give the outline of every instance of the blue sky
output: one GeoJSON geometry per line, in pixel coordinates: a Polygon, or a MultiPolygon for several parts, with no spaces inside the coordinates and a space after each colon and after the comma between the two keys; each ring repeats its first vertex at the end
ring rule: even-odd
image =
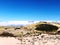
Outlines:
{"type": "Polygon", "coordinates": [[[29,21],[30,20],[35,20],[33,21],[38,20],[52,20],[57,21],[58,20],[59,22],[60,18],[60,1],[58,0],[0,0],[0,21],[6,21],[17,20],[15,21],[20,20],[25,20],[29,21]]]}

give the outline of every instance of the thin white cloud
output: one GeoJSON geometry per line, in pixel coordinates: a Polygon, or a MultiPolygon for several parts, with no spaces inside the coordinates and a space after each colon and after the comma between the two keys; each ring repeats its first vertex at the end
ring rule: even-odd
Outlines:
{"type": "MultiPolygon", "coordinates": [[[[39,22],[40,21],[8,21],[6,22],[0,22],[0,26],[4,26],[11,25],[24,25],[31,24],[39,22]]],[[[48,22],[60,22],[60,21],[45,21],[48,22]]]]}
{"type": "Polygon", "coordinates": [[[11,25],[25,25],[35,23],[39,21],[9,21],[7,22],[0,22],[0,26],[4,26],[11,25]]]}

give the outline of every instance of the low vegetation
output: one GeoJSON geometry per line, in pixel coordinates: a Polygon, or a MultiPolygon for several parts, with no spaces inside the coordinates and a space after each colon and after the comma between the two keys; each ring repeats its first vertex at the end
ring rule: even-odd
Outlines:
{"type": "Polygon", "coordinates": [[[9,37],[7,36],[11,37],[15,37],[12,33],[4,32],[1,34],[0,35],[0,36],[9,37]]]}
{"type": "Polygon", "coordinates": [[[43,33],[45,33],[50,34],[48,33],[53,34],[60,34],[60,31],[57,32],[57,31],[59,28],[59,27],[50,23],[46,22],[37,22],[39,23],[29,25],[23,26],[0,26],[0,36],[8,36],[15,37],[13,36],[19,37],[26,36],[39,35],[43,33]]]}
{"type": "Polygon", "coordinates": [[[49,32],[58,30],[58,27],[50,24],[39,24],[41,25],[36,25],[36,30],[44,31],[49,32]]]}

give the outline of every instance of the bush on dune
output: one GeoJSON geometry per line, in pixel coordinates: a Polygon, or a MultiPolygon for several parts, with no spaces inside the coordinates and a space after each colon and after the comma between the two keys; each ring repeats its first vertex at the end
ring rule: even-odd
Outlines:
{"type": "Polygon", "coordinates": [[[48,32],[52,31],[56,31],[58,28],[59,27],[49,24],[39,24],[41,25],[36,25],[36,30],[44,31],[48,32]]]}
{"type": "Polygon", "coordinates": [[[0,36],[9,37],[7,36],[11,37],[15,37],[12,33],[6,32],[2,32],[4,33],[0,34],[0,36]]]}

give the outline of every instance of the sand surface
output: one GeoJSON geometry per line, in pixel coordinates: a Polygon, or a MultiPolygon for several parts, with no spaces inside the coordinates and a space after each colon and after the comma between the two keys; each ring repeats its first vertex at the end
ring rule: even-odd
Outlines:
{"type": "Polygon", "coordinates": [[[47,35],[43,34],[45,35],[34,36],[30,37],[29,36],[27,37],[23,37],[18,39],[18,36],[17,38],[11,37],[0,37],[0,45],[60,45],[60,35],[47,35]]]}
{"type": "Polygon", "coordinates": [[[15,37],[0,37],[0,45],[20,45],[20,41],[19,40],[14,38],[15,37]]]}

